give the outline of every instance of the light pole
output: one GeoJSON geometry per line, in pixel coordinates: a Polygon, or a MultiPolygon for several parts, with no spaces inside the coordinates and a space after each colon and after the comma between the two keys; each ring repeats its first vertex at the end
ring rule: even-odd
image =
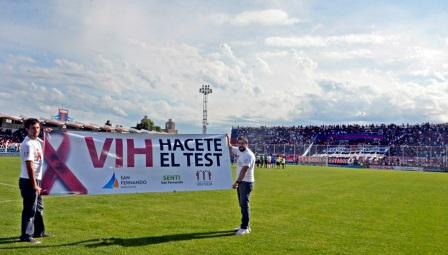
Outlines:
{"type": "Polygon", "coordinates": [[[212,88],[211,90],[210,85],[205,84],[199,89],[199,93],[203,94],[203,130],[203,134],[206,134],[208,122],[207,121],[207,95],[212,93],[212,88]]]}

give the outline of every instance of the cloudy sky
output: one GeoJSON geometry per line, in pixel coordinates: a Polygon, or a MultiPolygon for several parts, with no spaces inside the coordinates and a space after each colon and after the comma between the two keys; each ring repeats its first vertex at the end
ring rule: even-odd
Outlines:
{"type": "Polygon", "coordinates": [[[245,126],[351,123],[393,123],[448,122],[448,3],[442,1],[258,1],[96,1],[0,1],[0,113],[49,118],[61,107],[69,109],[72,118],[80,122],[103,124],[106,120],[129,127],[135,125],[145,114],[162,126],[168,118],[174,119],[181,133],[201,133],[202,109],[202,98],[198,91],[202,84],[210,84],[214,91],[209,97],[209,133],[227,133],[233,125],[245,126]]]}

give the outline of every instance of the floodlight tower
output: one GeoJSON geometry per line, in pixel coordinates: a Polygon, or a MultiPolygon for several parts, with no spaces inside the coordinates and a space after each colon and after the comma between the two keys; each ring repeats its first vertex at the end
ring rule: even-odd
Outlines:
{"type": "Polygon", "coordinates": [[[203,134],[206,134],[207,130],[207,124],[208,126],[207,117],[207,95],[212,93],[212,88],[211,90],[210,85],[205,84],[204,83],[200,89],[199,88],[199,93],[203,94],[203,123],[202,121],[203,127],[203,134]]]}

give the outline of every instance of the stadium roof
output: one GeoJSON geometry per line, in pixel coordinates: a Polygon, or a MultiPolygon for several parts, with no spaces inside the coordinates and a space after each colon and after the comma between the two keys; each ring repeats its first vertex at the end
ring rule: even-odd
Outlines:
{"type": "Polygon", "coordinates": [[[114,132],[115,130],[115,128],[111,126],[105,125],[101,127],[100,128],[100,129],[106,132],[114,132]]]}
{"type": "Polygon", "coordinates": [[[76,128],[83,128],[84,126],[84,124],[80,122],[65,122],[65,125],[68,126],[76,128]]]}
{"type": "Polygon", "coordinates": [[[84,129],[87,129],[96,131],[100,130],[100,127],[94,124],[90,124],[92,123],[88,124],[84,124],[84,129]]]}
{"type": "MultiPolygon", "coordinates": [[[[89,131],[117,132],[122,133],[128,133],[126,132],[136,133],[160,134],[164,132],[161,132],[144,130],[140,130],[133,128],[126,128],[120,125],[114,127],[106,125],[102,126],[90,123],[83,123],[78,121],[74,122],[70,121],[62,121],[54,119],[44,118],[41,117],[40,120],[44,124],[53,125],[59,128],[69,128],[81,129],[89,131]]],[[[0,113],[0,119],[9,119],[15,121],[22,122],[30,117],[22,116],[18,117],[9,115],[8,114],[0,113]]]]}
{"type": "Polygon", "coordinates": [[[52,119],[41,119],[41,122],[42,120],[45,124],[49,124],[57,126],[62,127],[65,125],[65,122],[60,121],[52,119]]]}
{"type": "Polygon", "coordinates": [[[9,115],[1,113],[0,114],[0,118],[9,119],[16,121],[18,121],[22,122],[23,120],[23,118],[9,115]]]}
{"type": "Polygon", "coordinates": [[[129,128],[129,132],[134,133],[141,133],[156,134],[161,134],[161,132],[154,131],[150,131],[142,129],[141,130],[133,128],[129,128]]]}
{"type": "Polygon", "coordinates": [[[129,129],[119,126],[115,128],[115,131],[121,133],[125,133],[129,132],[129,129]]]}

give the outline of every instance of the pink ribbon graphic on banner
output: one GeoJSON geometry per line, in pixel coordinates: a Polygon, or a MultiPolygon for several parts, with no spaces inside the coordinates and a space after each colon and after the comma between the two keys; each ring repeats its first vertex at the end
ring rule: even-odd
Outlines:
{"type": "Polygon", "coordinates": [[[42,179],[42,184],[43,194],[48,195],[55,182],[58,178],[65,186],[70,193],[87,194],[88,192],[84,185],[80,182],[69,167],[67,167],[66,162],[69,153],[70,145],[70,141],[68,133],[64,132],[63,139],[60,145],[56,151],[45,137],[44,144],[44,158],[46,161],[48,166],[46,170],[42,179]]]}

